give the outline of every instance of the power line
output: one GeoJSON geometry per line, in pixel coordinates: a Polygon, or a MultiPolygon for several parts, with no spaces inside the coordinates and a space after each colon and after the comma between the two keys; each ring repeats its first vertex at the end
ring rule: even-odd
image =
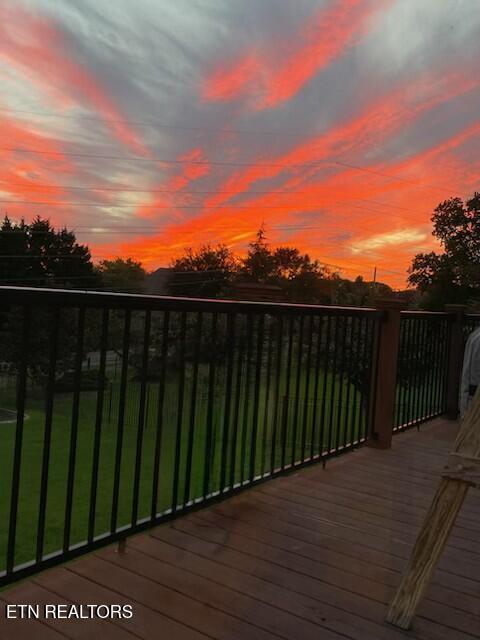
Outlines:
{"type": "MultiPolygon", "coordinates": [[[[115,227],[107,227],[103,226],[98,228],[86,227],[76,227],[67,233],[97,234],[108,233],[112,234],[153,233],[160,233],[165,230],[151,227],[123,227],[119,230],[115,227]]],[[[278,231],[303,231],[325,229],[323,225],[310,225],[304,226],[294,225],[277,226],[270,227],[271,230],[278,231]]],[[[201,231],[206,232],[229,231],[237,235],[247,234],[252,235],[256,233],[256,230],[247,230],[234,229],[230,226],[218,226],[216,227],[202,227],[201,231]]],[[[0,234],[29,234],[42,235],[46,233],[45,231],[30,231],[14,230],[2,231],[0,228],[0,234]]],[[[188,229],[180,231],[183,234],[198,234],[199,229],[188,229]]]]}
{"type": "Polygon", "coordinates": [[[333,164],[359,171],[362,171],[370,174],[388,178],[399,181],[407,183],[412,184],[426,188],[441,190],[445,192],[449,191],[453,193],[454,191],[439,185],[433,185],[428,183],[424,183],[406,178],[401,177],[397,176],[393,176],[384,172],[379,171],[358,166],[340,161],[334,161],[333,164]]]}
{"type": "Polygon", "coordinates": [[[0,147],[0,150],[5,151],[43,155],[47,155],[74,157],[82,157],[94,159],[130,161],[128,162],[147,162],[161,164],[188,165],[221,166],[258,167],[270,167],[288,169],[295,167],[308,168],[332,164],[406,183],[429,189],[440,190],[444,192],[457,193],[457,191],[438,185],[434,185],[401,177],[332,159],[327,158],[321,161],[306,163],[292,163],[288,164],[280,163],[256,163],[225,161],[166,159],[148,158],[138,156],[127,156],[101,155],[77,152],[68,152],[48,150],[38,150],[15,147],[0,147]]]}
{"type": "MultiPolygon", "coordinates": [[[[216,210],[224,208],[233,209],[248,209],[252,208],[261,210],[278,209],[292,210],[293,205],[257,205],[254,203],[215,205],[204,205],[200,203],[196,205],[158,204],[152,204],[139,202],[131,203],[85,202],[65,201],[56,201],[50,202],[22,200],[0,199],[0,203],[16,205],[19,204],[25,205],[46,206],[70,206],[93,207],[124,208],[138,207],[149,209],[211,209],[216,210]]],[[[297,211],[301,212],[306,207],[322,208],[328,206],[328,203],[304,203],[297,211]]],[[[336,203],[335,206],[342,206],[362,209],[360,210],[374,212],[376,211],[347,203],[336,203]]]]}
{"type": "Polygon", "coordinates": [[[17,147],[0,147],[0,151],[6,151],[32,154],[77,157],[83,157],[95,159],[123,160],[133,162],[147,162],[159,164],[190,165],[223,166],[258,167],[273,167],[280,168],[303,167],[312,167],[327,163],[326,161],[311,163],[293,163],[289,164],[275,163],[256,163],[225,161],[195,160],[163,159],[138,156],[122,156],[84,153],[82,152],[74,152],[47,150],[40,150],[17,147]]]}
{"type": "MultiPolygon", "coordinates": [[[[175,194],[179,195],[188,194],[237,194],[238,190],[196,190],[192,191],[182,189],[181,191],[172,189],[137,189],[118,187],[108,187],[65,185],[58,185],[39,183],[34,182],[27,185],[23,182],[4,181],[0,180],[0,184],[19,186],[38,186],[51,189],[84,190],[89,191],[104,191],[121,192],[175,194]]],[[[249,191],[248,194],[279,194],[292,195],[308,193],[308,190],[295,190],[291,191],[279,190],[260,190],[256,191],[249,191]]]]}
{"type": "Polygon", "coordinates": [[[18,255],[20,254],[12,255],[0,254],[0,260],[5,259],[20,259],[24,260],[29,259],[70,259],[89,259],[89,257],[85,255],[57,254],[42,254],[34,255],[30,254],[26,255],[18,255]]]}
{"type": "MultiPolygon", "coordinates": [[[[49,185],[43,184],[38,186],[54,189],[79,190],[91,192],[101,191],[135,193],[144,193],[175,194],[180,196],[187,195],[229,194],[242,195],[265,195],[270,194],[292,196],[311,193],[309,190],[297,190],[293,191],[271,190],[251,191],[239,193],[235,190],[226,191],[210,190],[182,190],[134,189],[118,187],[114,188],[102,187],[91,187],[67,185],[49,185]]],[[[388,202],[382,202],[366,198],[355,198],[351,200],[362,202],[370,203],[392,209],[396,209],[411,212],[412,208],[393,204],[388,202]]],[[[351,203],[350,201],[342,202],[337,201],[333,203],[323,203],[320,205],[312,205],[308,204],[307,206],[318,206],[325,207],[334,205],[358,208],[367,211],[373,211],[351,203]]],[[[10,202],[17,204],[56,205],[58,202],[46,202],[40,201],[36,202],[17,200],[10,202]]],[[[9,182],[0,180],[0,184],[19,186],[33,186],[22,183],[9,182]]],[[[141,203],[136,203],[121,205],[107,205],[98,203],[98,206],[146,206],[141,203]]],[[[167,206],[174,208],[180,208],[182,205],[173,204],[167,206]]],[[[255,207],[255,203],[245,203],[245,206],[250,205],[255,207]]],[[[222,205],[230,208],[232,205],[222,205]]],[[[1,202],[8,203],[9,201],[5,200],[1,202]]],[[[156,205],[146,205],[149,206],[158,206],[156,205]]],[[[204,205],[198,204],[204,208],[204,205]]],[[[220,208],[221,205],[214,208],[220,208]]]]}
{"type": "MultiPolygon", "coordinates": [[[[83,256],[67,254],[58,254],[20,255],[4,255],[0,254],[0,260],[7,259],[20,259],[24,260],[33,259],[44,259],[48,260],[57,259],[84,259],[89,257],[84,255],[83,256]]],[[[363,265],[350,263],[350,266],[343,266],[331,263],[318,259],[320,266],[332,267],[341,271],[346,271],[357,272],[358,269],[366,270],[373,267],[377,269],[377,265],[363,265]]],[[[219,273],[223,270],[209,269],[202,271],[198,270],[176,271],[169,268],[170,272],[175,275],[210,273],[208,274],[219,273]]],[[[378,271],[398,275],[404,275],[404,273],[387,269],[378,265],[378,271]]],[[[71,277],[94,278],[98,276],[73,276],[71,277]]],[[[98,260],[101,256],[96,256],[98,260]]],[[[68,276],[59,276],[63,278],[68,276]]],[[[19,278],[21,281],[23,278],[19,278]]]]}
{"type": "MultiPolygon", "coordinates": [[[[386,210],[368,208],[348,202],[322,203],[306,203],[295,209],[295,202],[290,205],[258,205],[248,202],[243,204],[229,205],[204,205],[200,203],[195,205],[180,205],[174,204],[162,205],[141,203],[97,203],[65,201],[55,201],[51,202],[18,200],[3,199],[0,203],[16,205],[19,204],[40,207],[66,206],[93,207],[114,209],[119,208],[140,208],[156,210],[164,209],[167,210],[183,209],[188,210],[214,210],[229,209],[248,210],[252,209],[265,210],[286,210],[293,214],[302,212],[309,208],[323,209],[324,210],[330,207],[344,207],[350,210],[355,209],[367,213],[386,213],[386,210]]],[[[407,207],[394,207],[393,208],[410,211],[407,207]]],[[[389,207],[389,203],[378,203],[379,205],[389,207]]],[[[337,212],[329,210],[329,215],[337,212]]],[[[352,211],[348,211],[348,215],[352,216],[352,211]]],[[[366,202],[370,202],[366,199],[362,200],[366,202]]]]}
{"type": "Polygon", "coordinates": [[[104,123],[119,124],[130,124],[136,126],[142,126],[156,128],[163,128],[177,130],[203,131],[211,133],[229,133],[251,135],[259,135],[289,137],[293,137],[319,135],[315,132],[307,132],[303,131],[293,132],[257,130],[233,129],[203,127],[188,125],[175,125],[151,121],[149,122],[132,120],[104,118],[80,114],[76,115],[61,114],[49,112],[40,112],[32,110],[15,109],[7,108],[0,108],[0,112],[19,113],[23,113],[27,115],[35,115],[43,117],[49,117],[78,120],[79,119],[96,121],[104,123]]]}
{"type": "MultiPolygon", "coordinates": [[[[232,194],[239,195],[238,190],[195,190],[149,189],[136,189],[120,187],[107,187],[48,184],[35,182],[28,184],[21,182],[4,181],[0,180],[1,184],[25,187],[26,186],[30,187],[34,186],[43,187],[47,189],[70,190],[79,190],[91,192],[99,191],[135,193],[154,193],[184,195],[232,194]]],[[[248,191],[242,192],[242,195],[265,195],[270,194],[293,195],[311,193],[307,188],[302,190],[293,190],[289,191],[283,190],[266,190],[248,191]]],[[[396,209],[411,211],[411,208],[373,200],[366,198],[354,198],[353,200],[365,202],[369,202],[396,209]]]]}
{"type": "MultiPolygon", "coordinates": [[[[307,132],[303,131],[293,132],[257,130],[228,129],[200,127],[188,125],[174,125],[157,122],[149,122],[121,119],[109,119],[81,114],[75,115],[61,114],[50,112],[40,112],[32,110],[28,110],[7,108],[0,108],[0,112],[21,113],[40,116],[61,118],[66,119],[83,119],[97,121],[104,123],[130,124],[138,126],[184,130],[203,131],[214,133],[229,133],[255,135],[277,136],[298,138],[300,136],[304,136],[321,135],[317,132],[307,132]]],[[[413,184],[420,184],[429,188],[446,190],[444,186],[426,184],[395,176],[340,161],[333,161],[333,163],[342,166],[353,169],[360,170],[376,175],[393,179],[413,184]]],[[[314,165],[298,165],[292,164],[288,165],[266,164],[255,165],[249,164],[227,163],[233,166],[316,166],[314,165]]],[[[184,163],[189,161],[162,160],[158,162],[170,163],[175,162],[184,163]]],[[[228,164],[226,163],[215,163],[206,161],[209,164],[228,164]]],[[[140,160],[147,160],[146,158],[136,157],[140,160]]],[[[113,157],[110,159],[123,159],[119,157],[113,157]]],[[[74,155],[66,153],[62,155],[74,155]]],[[[198,165],[202,162],[194,162],[198,165]]]]}

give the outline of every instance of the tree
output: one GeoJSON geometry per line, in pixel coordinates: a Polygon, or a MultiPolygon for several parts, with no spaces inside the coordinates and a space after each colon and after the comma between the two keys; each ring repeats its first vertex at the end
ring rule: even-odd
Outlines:
{"type": "Polygon", "coordinates": [[[389,297],[393,296],[393,290],[386,284],[379,282],[369,282],[364,280],[362,276],[358,276],[354,281],[336,276],[333,298],[334,305],[362,307],[367,306],[371,307],[375,306],[375,299],[382,297],[389,297]]]}
{"type": "Polygon", "coordinates": [[[187,248],[183,256],[170,263],[173,270],[173,275],[168,286],[170,294],[177,296],[216,298],[226,294],[235,275],[237,268],[235,257],[229,248],[221,244],[214,246],[207,244],[202,246],[196,251],[191,248],[187,248]]]}
{"type": "Polygon", "coordinates": [[[239,274],[243,279],[258,283],[274,283],[277,279],[278,273],[277,269],[278,265],[266,241],[266,237],[263,225],[257,232],[255,240],[249,244],[249,249],[246,256],[241,262],[239,274]]]}
{"type": "Polygon", "coordinates": [[[476,192],[472,198],[464,202],[458,197],[447,200],[439,204],[432,215],[433,229],[432,233],[440,242],[444,253],[420,253],[415,256],[409,271],[409,283],[417,287],[422,295],[420,305],[431,310],[441,309],[446,302],[467,304],[478,301],[480,297],[480,193],[476,192]]]}
{"type": "Polygon", "coordinates": [[[16,224],[6,215],[0,227],[0,283],[4,285],[44,287],[59,286],[69,288],[93,288],[99,281],[92,262],[89,248],[85,245],[77,244],[75,233],[64,228],[55,230],[48,219],[37,217],[29,224],[22,220],[16,224]]]}
{"type": "MultiPolygon", "coordinates": [[[[37,217],[29,224],[24,221],[13,222],[6,215],[0,227],[0,285],[39,287],[92,288],[100,281],[93,265],[88,247],[77,243],[74,232],[65,229],[55,230],[47,219],[37,217]]],[[[2,309],[0,313],[0,342],[2,346],[1,359],[9,364],[12,370],[16,370],[23,354],[27,353],[28,363],[28,374],[39,381],[46,377],[49,358],[49,342],[52,328],[56,325],[54,308],[36,307],[31,315],[28,345],[23,344],[21,338],[21,310],[14,308],[2,309]]],[[[74,351],[74,333],[71,328],[75,325],[75,313],[73,309],[63,308],[58,321],[58,350],[56,371],[60,373],[71,366],[71,358],[74,351]]]]}
{"type": "Polygon", "coordinates": [[[140,262],[136,262],[130,258],[124,259],[118,257],[113,260],[104,260],[99,263],[98,268],[103,288],[110,291],[118,291],[130,293],[142,293],[144,288],[146,273],[140,262]]]}
{"type": "Polygon", "coordinates": [[[277,285],[281,288],[283,297],[286,301],[310,303],[328,303],[330,299],[330,287],[325,285],[329,282],[331,275],[328,269],[316,260],[311,260],[308,254],[302,254],[296,247],[282,246],[272,250],[266,240],[265,232],[263,226],[257,232],[255,240],[250,244],[247,255],[241,262],[238,277],[245,280],[260,283],[277,285]]]}
{"type": "Polygon", "coordinates": [[[301,254],[297,248],[287,247],[279,247],[272,253],[276,266],[277,280],[284,292],[285,299],[291,302],[325,304],[330,302],[331,292],[331,274],[327,267],[321,265],[318,260],[311,260],[308,254],[301,254]]]}

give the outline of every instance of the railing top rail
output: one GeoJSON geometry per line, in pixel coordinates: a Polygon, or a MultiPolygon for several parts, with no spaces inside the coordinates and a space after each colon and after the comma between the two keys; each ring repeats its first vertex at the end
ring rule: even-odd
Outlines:
{"type": "Polygon", "coordinates": [[[333,315],[376,315],[382,313],[376,309],[372,308],[345,307],[325,305],[315,305],[274,302],[229,300],[160,296],[71,289],[58,289],[23,287],[0,286],[0,301],[8,304],[64,306],[129,309],[141,310],[145,309],[158,310],[203,311],[233,313],[293,313],[314,314],[323,313],[333,315]]]}
{"type": "Polygon", "coordinates": [[[451,312],[436,312],[426,311],[406,310],[401,311],[401,316],[412,317],[422,318],[423,317],[427,318],[429,317],[436,318],[434,317],[440,318],[442,317],[447,318],[453,315],[451,312]]]}
{"type": "Polygon", "coordinates": [[[480,320],[480,313],[468,313],[464,316],[468,319],[476,319],[480,320]]]}

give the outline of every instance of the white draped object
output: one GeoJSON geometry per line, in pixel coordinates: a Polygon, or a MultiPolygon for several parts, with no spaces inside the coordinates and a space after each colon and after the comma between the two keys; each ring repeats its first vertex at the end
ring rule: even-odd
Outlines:
{"type": "Polygon", "coordinates": [[[470,335],[467,341],[465,349],[460,390],[460,415],[463,417],[475,392],[476,387],[480,384],[480,328],[476,328],[470,335]]]}

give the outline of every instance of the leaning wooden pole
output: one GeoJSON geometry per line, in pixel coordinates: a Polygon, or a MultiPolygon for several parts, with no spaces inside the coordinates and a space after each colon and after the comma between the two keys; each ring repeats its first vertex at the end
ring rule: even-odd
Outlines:
{"type": "Polygon", "coordinates": [[[449,537],[450,532],[470,487],[480,485],[480,387],[462,422],[452,453],[442,474],[441,481],[416,541],[408,566],[386,616],[386,621],[403,629],[409,629],[417,607],[429,584],[431,577],[449,537]]]}

